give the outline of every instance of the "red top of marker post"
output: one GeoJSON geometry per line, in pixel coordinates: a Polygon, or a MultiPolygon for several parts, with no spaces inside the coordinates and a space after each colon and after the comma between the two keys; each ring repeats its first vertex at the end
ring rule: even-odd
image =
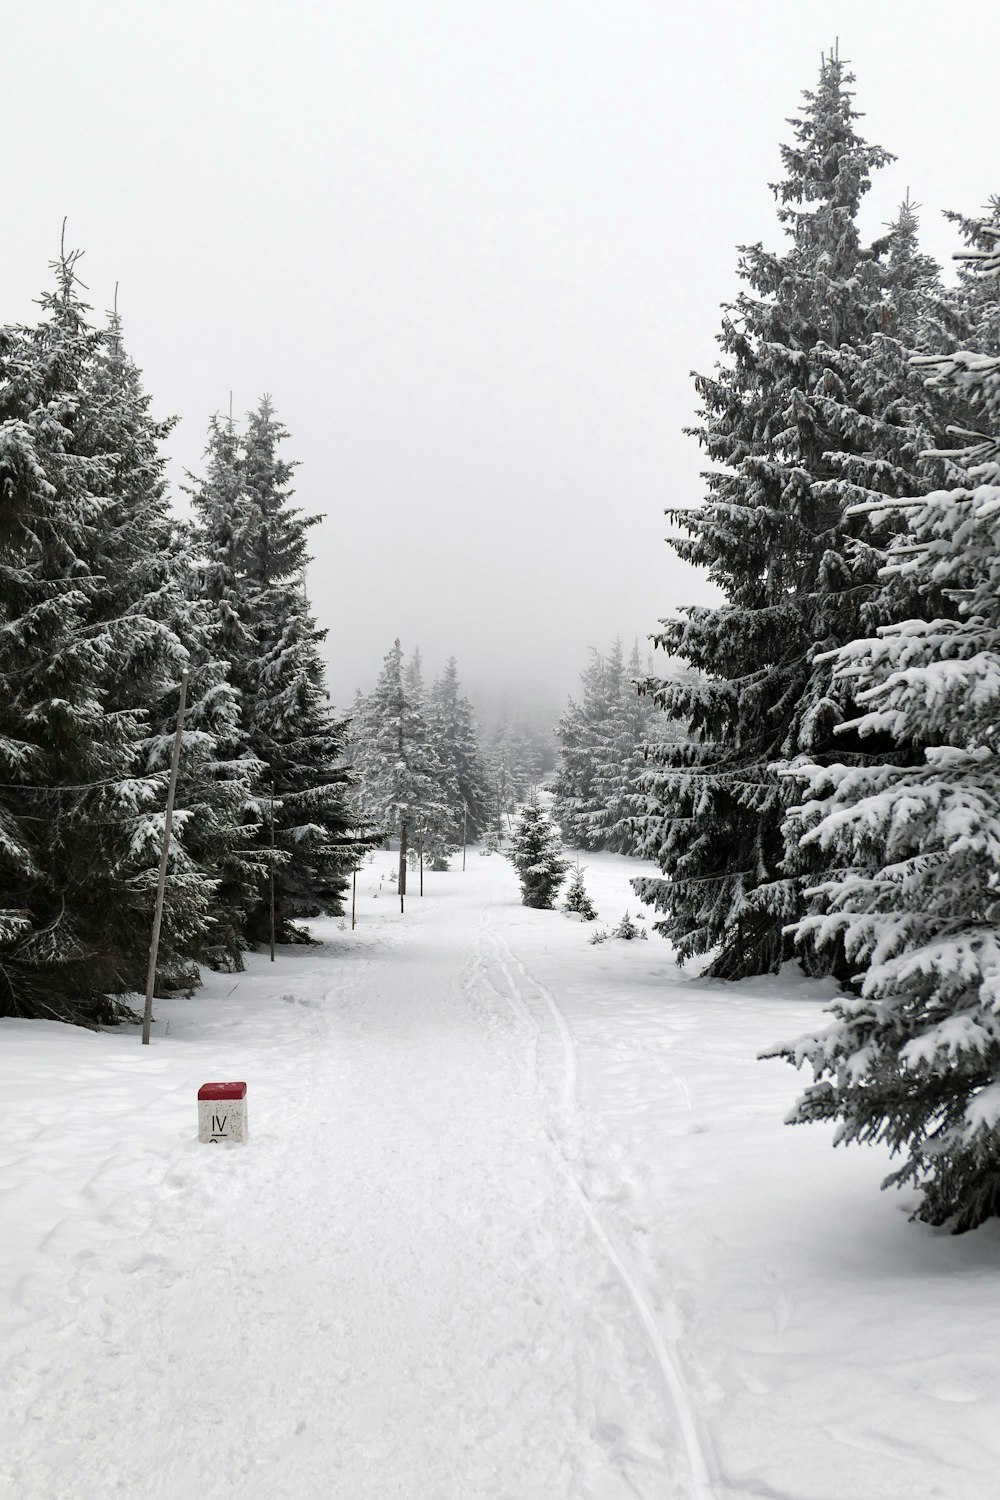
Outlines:
{"type": "Polygon", "coordinates": [[[225,1100],[242,1099],[247,1095],[247,1086],[245,1082],[210,1082],[201,1086],[198,1092],[198,1100],[225,1100]]]}

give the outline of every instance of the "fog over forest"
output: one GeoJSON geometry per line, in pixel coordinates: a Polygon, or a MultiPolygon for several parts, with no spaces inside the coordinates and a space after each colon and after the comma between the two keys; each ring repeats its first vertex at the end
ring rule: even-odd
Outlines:
{"type": "Polygon", "coordinates": [[[87,6],[44,0],[5,18],[3,200],[10,206],[3,252],[6,318],[30,317],[65,217],[96,312],[111,306],[116,283],[129,346],[160,413],[182,418],[168,443],[174,484],[201,465],[209,414],[250,411],[267,391],[290,433],[301,506],[328,519],[314,532],[310,592],[323,625],[333,700],[342,707],[370,683],[396,634],[435,670],[454,651],[467,687],[488,717],[506,697],[552,719],[594,647],[645,636],[678,604],[712,597],[709,585],[663,546],[665,505],[701,496],[699,448],[682,430],[696,410],[690,371],[712,367],[720,304],[736,290],[737,244],[778,240],[771,193],[788,116],[835,37],[857,73],[866,134],[897,154],[862,207],[863,230],[873,236],[909,190],[922,207],[923,246],[945,262],[957,246],[942,209],[978,210],[989,185],[969,141],[975,100],[964,49],[940,45],[940,8],[922,0],[906,9],[859,3],[670,6],[560,1],[547,5],[378,1],[373,4],[174,3],[154,11],[117,0],[87,6]],[[939,110],[918,85],[932,58],[939,110]]]}

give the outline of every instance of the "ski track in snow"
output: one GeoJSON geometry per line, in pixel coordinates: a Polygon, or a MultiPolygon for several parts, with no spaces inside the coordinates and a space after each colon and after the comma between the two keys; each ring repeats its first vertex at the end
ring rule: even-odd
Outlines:
{"type": "Polygon", "coordinates": [[[480,929],[491,946],[507,986],[502,993],[494,984],[493,989],[533,1031],[535,1039],[533,1053],[537,1059],[537,1043],[542,1033],[524,990],[532,989],[544,1005],[554,1025],[561,1049],[560,1105],[562,1116],[558,1139],[550,1133],[549,1139],[559,1152],[567,1182],[608,1262],[612,1265],[628,1295],[657,1362],[681,1432],[690,1475],[692,1500],[716,1500],[708,1459],[699,1433],[687,1384],[676,1350],[671,1348],[655,1314],[651,1291],[612,1237],[581,1178],[578,1150],[572,1145],[579,1132],[577,1091],[580,1063],[571,1028],[549,989],[529,972],[508,941],[493,929],[488,911],[481,918],[480,929]]]}

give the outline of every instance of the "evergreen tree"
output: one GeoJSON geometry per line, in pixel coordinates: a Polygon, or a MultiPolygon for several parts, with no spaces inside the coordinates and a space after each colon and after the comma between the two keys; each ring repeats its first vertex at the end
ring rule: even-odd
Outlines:
{"type": "Polygon", "coordinates": [[[649,742],[660,744],[681,738],[680,726],[656,710],[651,700],[637,691],[644,675],[637,642],[626,661],[618,640],[605,658],[595,651],[581,676],[582,692],[578,703],[572,699],[556,730],[560,746],[554,789],[553,813],[567,841],[576,847],[634,854],[639,847],[645,803],[638,790],[646,770],[649,742]]]}
{"type": "Polygon", "coordinates": [[[648,933],[640,918],[633,920],[627,910],[623,917],[615,928],[611,930],[610,937],[624,941],[644,940],[648,939],[648,933]]]}
{"type": "MultiPolygon", "coordinates": [[[[199,600],[188,535],[179,528],[169,509],[162,446],[174,423],[154,421],[138,369],[126,352],[121,321],[116,306],[104,341],[88,368],[88,426],[77,435],[77,452],[86,444],[106,457],[108,501],[114,503],[114,524],[104,521],[102,565],[116,614],[134,625],[107,689],[106,712],[133,702],[147,705],[150,733],[140,747],[139,771],[167,776],[178,709],[177,677],[186,666],[189,678],[176,801],[176,830],[160,944],[157,987],[198,984],[197,961],[230,968],[241,968],[241,931],[245,905],[252,890],[252,872],[242,854],[246,808],[256,767],[231,755],[240,713],[235,693],[227,680],[227,665],[214,651],[210,612],[199,600]]],[[[162,819],[158,814],[148,822],[146,860],[158,864],[162,819]]]]}
{"type": "Polygon", "coordinates": [[[717,949],[710,972],[730,978],[774,968],[791,952],[785,925],[801,914],[804,879],[786,868],[782,827],[790,797],[780,770],[803,751],[820,760],[831,754],[838,725],[851,718],[851,705],[831,679],[830,652],[862,632],[866,610],[877,596],[881,554],[853,505],[872,492],[900,497],[931,488],[931,476],[914,473],[919,443],[904,396],[892,410],[877,411],[878,378],[857,351],[885,334],[887,298],[896,269],[882,265],[888,240],[866,250],[860,244],[855,217],[874,170],[891,158],[859,137],[846,66],[835,56],[824,58],[817,91],[806,95],[792,145],[781,148],[786,176],[775,187],[779,220],[791,243],[782,256],[757,245],[743,248],[739,273],[748,287],[730,308],[719,339],[725,357],[713,376],[697,378],[704,418],[697,433],[715,467],[705,477],[709,497],[703,507],[668,512],[687,534],[670,543],[683,559],[705,567],[726,598],[722,606],[685,609],[684,618],[665,622],[655,643],[695,669],[689,678],[647,679],[642,688],[660,707],[691,726],[688,743],[654,752],[643,786],[651,805],[642,852],[657,859],[666,878],[634,881],[638,894],[665,914],[656,926],[672,939],[681,958],[717,949]]]}
{"type": "Polygon", "coordinates": [[[442,726],[426,691],[419,648],[415,648],[406,666],[403,679],[404,693],[414,713],[425,726],[429,759],[436,785],[435,805],[421,809],[415,829],[423,856],[433,870],[447,870],[449,857],[461,843],[461,823],[458,788],[450,758],[444,743],[442,726]]]}
{"type": "MultiPolygon", "coordinates": [[[[150,708],[165,696],[185,659],[184,646],[164,621],[153,560],[165,543],[161,461],[155,449],[165,429],[150,421],[134,370],[123,366],[118,325],[105,334],[91,327],[77,290],[76,253],[56,261],[56,289],[42,297],[43,321],[35,328],[5,329],[0,340],[0,484],[6,501],[0,548],[0,673],[6,685],[0,715],[0,867],[5,909],[0,925],[0,1014],[56,1016],[81,1021],[112,1020],[130,1012],[124,996],[144,986],[162,818],[164,777],[149,770],[150,708]]],[[[180,808],[162,940],[165,972],[176,971],[204,938],[213,883],[186,846],[187,810],[180,808]]]]}
{"type": "Polygon", "coordinates": [[[490,824],[492,812],[492,798],[488,772],[477,737],[475,719],[470,702],[460,691],[456,660],[452,656],[432,687],[429,705],[429,719],[435,750],[443,772],[442,788],[446,795],[449,809],[447,840],[456,847],[461,844],[465,833],[469,841],[476,841],[490,824]]]}
{"type": "Polygon", "coordinates": [[[413,651],[405,666],[403,676],[404,691],[413,707],[425,716],[427,697],[423,673],[422,655],[418,645],[413,651]]]}
{"type": "Polygon", "coordinates": [[[508,854],[516,869],[522,890],[522,904],[531,908],[552,909],[557,891],[570,864],[562,855],[558,830],[536,802],[528,802],[523,807],[514,829],[512,841],[508,854]]]}
{"type": "Polygon", "coordinates": [[[601,766],[607,766],[610,721],[619,691],[622,668],[621,644],[617,642],[607,659],[594,650],[581,678],[582,691],[579,703],[572,700],[557,726],[559,760],[554,789],[553,815],[570,846],[591,850],[606,847],[605,796],[599,783],[601,766]]]}
{"type": "Polygon", "coordinates": [[[369,845],[355,827],[349,801],[352,778],[344,763],[346,725],[330,709],[320,648],[326,632],[317,629],[306,598],[307,532],[321,518],[305,516],[291,504],[294,465],[283,458],[279,448],[288,435],[266,395],[249,417],[245,434],[240,439],[231,420],[213,419],[209,431],[206,477],[193,493],[203,596],[211,607],[218,650],[228,658],[230,678],[240,696],[239,743],[233,748],[242,764],[256,768],[256,781],[243,809],[244,856],[256,872],[256,889],[245,919],[249,938],[263,942],[270,927],[270,881],[273,870],[276,936],[283,942],[302,940],[295,921],[312,915],[341,913],[349,871],[369,845]]]}
{"type": "Polygon", "coordinates": [[[408,843],[418,829],[447,818],[447,804],[440,794],[441,773],[425,716],[406,693],[401,643],[397,638],[384,660],[375,688],[365,699],[353,723],[354,768],[360,779],[355,802],[364,821],[387,837],[400,838],[400,895],[405,889],[405,864],[408,843]]]}
{"type": "MultiPolygon", "coordinates": [[[[243,668],[244,722],[251,752],[263,765],[261,792],[270,799],[258,838],[259,851],[270,861],[271,818],[276,849],[274,883],[276,926],[280,941],[300,940],[294,921],[304,917],[341,914],[351,868],[371,846],[354,826],[348,798],[353,779],[344,764],[346,724],[330,709],[320,648],[328,632],[317,628],[306,597],[307,532],[321,517],[307,516],[291,505],[294,464],[284,459],[279,450],[288,435],[266,394],[248,420],[239,463],[247,510],[242,588],[253,641],[253,655],[243,668]]],[[[263,897],[251,914],[250,932],[262,940],[270,917],[263,897]]]]}
{"type": "Polygon", "coordinates": [[[189,475],[193,485],[188,489],[195,516],[193,539],[198,559],[200,593],[210,606],[218,649],[229,662],[234,683],[238,691],[244,687],[245,666],[253,656],[254,641],[249,621],[249,601],[245,598],[243,585],[247,556],[252,545],[250,506],[242,478],[238,434],[231,416],[226,420],[215,414],[210,420],[205,456],[205,475],[201,481],[189,475]]]}
{"type": "Polygon", "coordinates": [[[578,860],[565,895],[564,907],[566,911],[578,914],[585,921],[590,921],[597,918],[597,911],[586,891],[583,879],[583,871],[578,860]]]}
{"type": "MultiPolygon", "coordinates": [[[[646,799],[642,787],[651,751],[657,752],[667,743],[677,745],[687,737],[686,725],[657,712],[650,698],[640,695],[638,688],[644,674],[637,643],[622,667],[597,751],[595,780],[598,808],[591,822],[593,836],[600,841],[599,847],[630,855],[637,854],[645,838],[646,799]]],[[[683,675],[686,669],[678,666],[677,671],[683,675]]]]}
{"type": "MultiPolygon", "coordinates": [[[[837,1120],[840,1141],[882,1141],[904,1160],[884,1184],[913,1184],[922,1191],[917,1217],[965,1231],[1000,1212],[1000,899],[1000,356],[994,347],[962,350],[920,364],[939,389],[957,394],[977,420],[964,453],[964,484],[907,503],[908,530],[890,548],[887,581],[926,606],[916,617],[883,627],[878,636],[846,645],[836,656],[836,674],[859,705],[858,719],[846,729],[865,738],[924,747],[919,763],[901,764],[891,755],[861,766],[845,763],[803,768],[809,795],[795,816],[803,845],[820,849],[826,874],[813,893],[814,910],[797,924],[800,943],[841,947],[858,971],[854,989],[832,1005],[833,1023],[824,1030],[773,1050],[798,1065],[808,1060],[817,1079],[798,1102],[792,1121],[837,1120]]],[[[993,293],[985,302],[983,324],[997,326],[996,278],[1000,275],[1000,227],[987,219],[973,230],[972,265],[993,293]]]]}

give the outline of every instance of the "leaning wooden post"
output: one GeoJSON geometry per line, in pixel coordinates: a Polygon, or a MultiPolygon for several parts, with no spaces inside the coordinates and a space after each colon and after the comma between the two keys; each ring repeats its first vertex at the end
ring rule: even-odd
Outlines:
{"type": "Polygon", "coordinates": [[[274,809],[274,784],[272,780],[270,794],[270,961],[275,962],[275,832],[274,809]]]}
{"type": "Polygon", "coordinates": [[[462,867],[463,873],[466,869],[467,828],[467,804],[463,802],[463,860],[462,867]]]}
{"type": "Polygon", "coordinates": [[[352,873],[352,920],[351,927],[353,932],[356,925],[356,891],[357,871],[356,867],[352,873]]]}
{"type": "Polygon", "coordinates": [[[142,1036],[142,1045],[149,1045],[157,958],[165,895],[166,877],[172,826],[173,810],[180,754],[189,670],[185,669],[181,676],[178,714],[173,746],[168,785],[164,827],[147,974],[142,1036]]]}

